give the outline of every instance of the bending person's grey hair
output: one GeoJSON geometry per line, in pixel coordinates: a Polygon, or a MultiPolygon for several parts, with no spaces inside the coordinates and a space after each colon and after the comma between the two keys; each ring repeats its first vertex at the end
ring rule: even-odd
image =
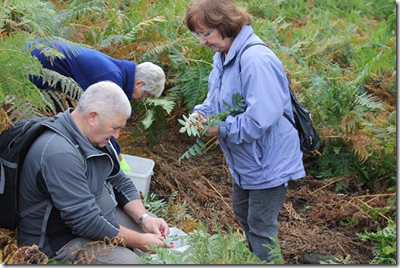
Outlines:
{"type": "Polygon", "coordinates": [[[144,81],[144,85],[142,85],[141,89],[149,93],[154,97],[159,98],[164,90],[165,82],[165,73],[161,67],[150,62],[145,62],[137,65],[136,67],[135,80],[140,79],[144,81]]]}
{"type": "Polygon", "coordinates": [[[123,90],[118,85],[113,82],[109,81],[102,81],[89,86],[86,90],[81,96],[79,100],[77,105],[76,110],[79,114],[86,114],[93,110],[98,112],[100,116],[111,117],[116,115],[120,113],[124,115],[128,118],[131,114],[131,106],[129,101],[123,90]]]}

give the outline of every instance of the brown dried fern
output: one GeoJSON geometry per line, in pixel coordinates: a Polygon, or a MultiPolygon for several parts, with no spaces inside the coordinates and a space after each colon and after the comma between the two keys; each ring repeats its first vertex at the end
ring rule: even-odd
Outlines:
{"type": "Polygon", "coordinates": [[[44,253],[40,251],[38,246],[36,245],[32,245],[34,246],[28,246],[20,247],[15,251],[10,259],[7,264],[47,264],[48,262],[48,258],[44,253]]]}
{"type": "Polygon", "coordinates": [[[85,244],[77,248],[72,250],[72,254],[76,256],[72,264],[93,264],[96,260],[98,256],[107,257],[116,247],[120,245],[125,246],[124,239],[120,237],[115,237],[111,239],[107,237],[102,241],[93,241],[85,244]]]}

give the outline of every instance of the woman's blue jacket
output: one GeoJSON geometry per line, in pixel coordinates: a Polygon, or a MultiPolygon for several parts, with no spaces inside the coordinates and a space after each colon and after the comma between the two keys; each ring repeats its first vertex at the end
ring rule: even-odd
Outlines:
{"type": "Polygon", "coordinates": [[[224,101],[232,107],[232,95],[239,92],[245,100],[246,108],[244,112],[236,116],[228,116],[224,122],[220,124],[218,139],[231,173],[236,183],[244,189],[262,189],[275,187],[283,184],[287,185],[287,181],[301,178],[305,176],[300,147],[298,132],[283,115],[284,111],[293,118],[287,79],[282,63],[269,48],[259,45],[253,46],[246,50],[240,58],[240,54],[245,46],[251,42],[257,41],[262,42],[250,26],[244,26],[233,42],[226,57],[223,53],[217,52],[213,57],[214,62],[212,71],[209,77],[209,91],[206,99],[201,105],[197,105],[194,109],[205,116],[215,115],[225,111],[224,101]],[[241,72],[239,72],[239,58],[241,67],[241,72]]]}

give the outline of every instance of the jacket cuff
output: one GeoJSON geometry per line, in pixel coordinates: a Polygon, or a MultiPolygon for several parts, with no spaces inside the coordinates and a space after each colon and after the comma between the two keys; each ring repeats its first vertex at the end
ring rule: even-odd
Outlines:
{"type": "Polygon", "coordinates": [[[107,230],[105,235],[100,237],[101,238],[96,238],[99,240],[103,240],[105,236],[106,237],[112,238],[117,236],[120,230],[119,224],[118,226],[113,226],[116,228],[110,228],[107,230]]]}

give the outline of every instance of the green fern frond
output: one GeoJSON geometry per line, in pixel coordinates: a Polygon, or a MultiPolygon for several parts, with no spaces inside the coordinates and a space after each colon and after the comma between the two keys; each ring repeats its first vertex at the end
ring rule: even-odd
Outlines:
{"type": "Polygon", "coordinates": [[[157,107],[161,108],[168,114],[170,114],[175,104],[174,102],[166,98],[161,98],[157,99],[145,99],[143,102],[144,106],[147,108],[146,113],[141,121],[141,123],[145,130],[150,128],[153,123],[155,119],[155,113],[156,115],[155,108],[157,107]]]}
{"type": "Polygon", "coordinates": [[[51,87],[55,87],[56,85],[60,85],[63,93],[73,98],[74,99],[78,100],[83,92],[83,90],[76,81],[69,77],[64,76],[52,70],[44,68],[40,76],[43,80],[43,84],[47,82],[50,86],[51,87]]]}
{"type": "Polygon", "coordinates": [[[31,33],[34,33],[36,37],[45,38],[54,35],[56,30],[57,31],[61,29],[61,23],[60,19],[57,15],[54,5],[52,3],[36,0],[19,1],[14,0],[12,1],[6,1],[4,8],[9,10],[12,13],[16,13],[20,14],[19,18],[16,22],[20,24],[19,28],[31,33]]]}
{"type": "Polygon", "coordinates": [[[136,35],[139,31],[144,29],[144,28],[152,25],[155,23],[160,22],[164,22],[168,21],[163,17],[161,16],[156,16],[156,17],[146,20],[142,21],[133,27],[126,35],[127,38],[130,39],[134,40],[136,39],[136,35]]]}
{"type": "Polygon", "coordinates": [[[195,105],[202,102],[206,98],[208,90],[208,80],[210,68],[209,64],[198,64],[200,65],[186,67],[184,72],[179,72],[175,79],[176,86],[170,89],[171,94],[174,98],[179,99],[179,96],[182,96],[184,100],[186,109],[189,111],[192,111],[195,105]]]}
{"type": "Polygon", "coordinates": [[[327,39],[323,39],[322,41],[316,42],[312,42],[310,39],[312,46],[313,44],[313,52],[308,55],[305,59],[318,55],[325,53],[332,53],[330,52],[326,52],[328,51],[334,47],[336,47],[339,51],[339,49],[343,43],[347,41],[345,37],[341,36],[332,36],[327,39]]]}
{"type": "Polygon", "coordinates": [[[357,105],[359,105],[366,108],[370,110],[383,110],[383,106],[378,97],[371,95],[370,95],[365,92],[365,93],[362,94],[357,96],[356,100],[353,102],[357,105]]]}
{"type": "Polygon", "coordinates": [[[126,39],[125,36],[116,34],[112,35],[110,35],[103,40],[101,42],[98,46],[98,49],[101,50],[108,47],[112,46],[112,44],[119,43],[120,43],[126,39]]]}
{"type": "Polygon", "coordinates": [[[54,90],[41,90],[42,93],[44,97],[49,104],[51,110],[53,115],[54,114],[59,110],[60,111],[64,111],[71,107],[76,107],[77,103],[78,100],[73,98],[62,92],[61,92],[54,90]]]}
{"type": "Polygon", "coordinates": [[[141,62],[148,61],[155,58],[158,58],[159,55],[169,51],[174,45],[176,41],[177,40],[174,40],[170,41],[164,41],[150,42],[146,43],[147,51],[139,56],[139,58],[141,62]]]}
{"type": "Polygon", "coordinates": [[[5,101],[7,95],[20,99],[29,99],[33,105],[42,105],[43,98],[42,98],[38,89],[33,85],[29,79],[29,74],[34,73],[40,73],[42,67],[40,63],[37,59],[32,57],[28,51],[24,51],[24,47],[32,40],[32,36],[24,32],[17,32],[17,33],[4,37],[0,37],[0,101],[5,101]]]}
{"type": "Polygon", "coordinates": [[[396,245],[397,237],[397,229],[395,221],[390,221],[387,226],[383,229],[379,229],[375,232],[370,232],[366,231],[362,234],[357,235],[363,240],[371,240],[375,242],[373,253],[374,257],[370,264],[397,264],[397,249],[396,245]]]}
{"type": "Polygon", "coordinates": [[[282,257],[282,254],[278,238],[278,236],[276,235],[272,237],[271,240],[272,243],[270,244],[262,245],[268,248],[270,250],[268,255],[268,259],[272,260],[267,264],[283,264],[285,263],[282,257]]]}
{"type": "Polygon", "coordinates": [[[144,100],[147,105],[154,106],[160,106],[168,113],[166,114],[170,114],[175,105],[175,102],[172,101],[167,98],[161,98],[155,99],[149,98],[144,100]]]}
{"type": "MultiPolygon", "coordinates": [[[[67,93],[71,93],[73,97],[79,97],[79,91],[75,91],[74,85],[69,81],[64,81],[53,74],[49,74],[35,57],[32,57],[28,48],[28,44],[33,43],[35,39],[50,40],[62,29],[61,25],[62,21],[53,4],[49,2],[34,0],[10,0],[3,3],[0,13],[0,28],[4,27],[7,34],[0,37],[0,68],[2,71],[0,74],[0,101],[8,104],[10,108],[9,113],[13,121],[23,118],[28,118],[34,116],[43,115],[48,112],[49,103],[46,96],[29,80],[29,76],[43,76],[45,81],[60,81],[63,87],[63,91],[67,93]]],[[[55,51],[47,51],[44,53],[49,54],[53,53],[56,58],[62,56],[55,51]]]]}
{"type": "Polygon", "coordinates": [[[143,119],[140,121],[144,129],[148,129],[152,124],[155,118],[154,115],[155,114],[154,110],[147,110],[147,111],[143,119]]]}
{"type": "Polygon", "coordinates": [[[57,58],[63,59],[65,58],[64,54],[57,50],[43,43],[39,42],[34,42],[32,43],[31,44],[31,50],[35,50],[36,49],[40,50],[42,54],[43,54],[52,61],[53,61],[57,58]]]}
{"type": "Polygon", "coordinates": [[[30,50],[36,49],[47,58],[52,61],[53,61],[57,58],[61,59],[65,59],[65,57],[70,57],[80,55],[83,51],[82,47],[89,47],[83,44],[78,44],[62,38],[56,37],[50,37],[52,38],[40,39],[40,41],[36,40],[30,44],[30,50]],[[65,56],[59,49],[63,48],[66,54],[65,56]],[[61,41],[55,46],[52,41],[61,41]]]}
{"type": "Polygon", "coordinates": [[[89,15],[98,14],[104,14],[106,11],[105,5],[104,1],[100,0],[84,1],[86,0],[74,0],[69,4],[69,8],[64,10],[62,13],[63,17],[65,21],[71,21],[74,19],[79,19],[83,17],[89,15]]]}
{"type": "Polygon", "coordinates": [[[36,105],[31,102],[27,99],[23,99],[14,97],[7,97],[7,101],[4,103],[8,104],[7,114],[11,122],[16,122],[23,119],[28,119],[34,117],[39,117],[43,116],[47,114],[44,108],[36,105]]]}
{"type": "Polygon", "coordinates": [[[376,66],[377,66],[381,65],[378,63],[382,62],[382,58],[381,60],[383,53],[381,52],[377,54],[367,63],[365,65],[359,74],[356,78],[353,83],[356,84],[360,84],[364,83],[367,78],[373,71],[377,69],[376,66]]]}

